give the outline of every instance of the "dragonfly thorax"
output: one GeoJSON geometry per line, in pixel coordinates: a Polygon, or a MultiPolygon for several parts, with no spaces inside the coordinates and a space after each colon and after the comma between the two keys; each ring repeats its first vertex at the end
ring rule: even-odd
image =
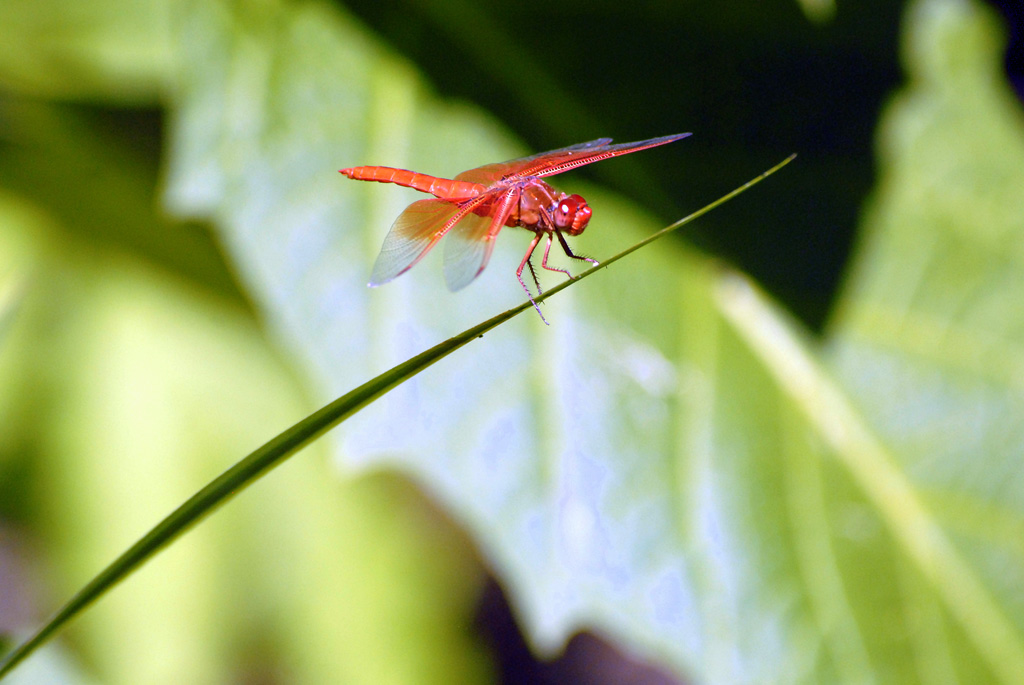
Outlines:
{"type": "Polygon", "coordinates": [[[590,219],[592,212],[585,199],[577,194],[569,195],[555,189],[541,179],[534,177],[528,177],[518,182],[518,195],[516,206],[510,216],[507,225],[518,225],[533,231],[553,232],[558,231],[571,236],[579,235],[585,228],[590,219]]]}

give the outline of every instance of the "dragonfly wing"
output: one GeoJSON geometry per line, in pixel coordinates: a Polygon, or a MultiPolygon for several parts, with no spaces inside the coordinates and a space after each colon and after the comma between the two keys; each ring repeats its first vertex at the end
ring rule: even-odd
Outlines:
{"type": "Polygon", "coordinates": [[[381,251],[376,260],[369,285],[379,286],[395,278],[410,269],[431,249],[444,234],[452,221],[463,209],[460,205],[438,199],[425,199],[413,203],[402,212],[392,226],[384,241],[381,251]]]}
{"type": "Polygon", "coordinates": [[[537,154],[504,162],[491,164],[466,171],[456,176],[454,180],[491,185],[504,177],[512,175],[522,176],[528,174],[519,174],[519,170],[528,166],[542,158],[556,158],[569,157],[576,152],[596,148],[606,147],[611,141],[611,137],[598,139],[556,150],[537,154]]]}
{"type": "Polygon", "coordinates": [[[516,179],[528,176],[547,176],[560,173],[598,161],[670,143],[689,136],[691,133],[682,133],[641,141],[611,145],[611,138],[603,138],[506,162],[488,165],[462,173],[455,179],[488,185],[502,179],[516,179]]]}
{"type": "Polygon", "coordinates": [[[575,150],[571,150],[556,157],[541,156],[518,171],[516,176],[547,176],[557,174],[598,161],[670,143],[692,135],[688,133],[682,133],[635,142],[612,145],[608,144],[575,150]]]}
{"type": "Polygon", "coordinates": [[[450,290],[454,292],[468,285],[484,270],[492,254],[496,238],[516,204],[519,194],[516,189],[508,189],[502,197],[495,202],[493,216],[468,215],[453,227],[446,242],[444,256],[444,270],[446,282],[450,290]]]}

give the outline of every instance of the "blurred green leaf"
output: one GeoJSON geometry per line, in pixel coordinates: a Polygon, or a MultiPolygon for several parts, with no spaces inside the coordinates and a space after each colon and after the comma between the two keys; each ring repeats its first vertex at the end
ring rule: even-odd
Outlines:
{"type": "Polygon", "coordinates": [[[831,20],[835,14],[836,8],[834,0],[798,0],[801,7],[805,15],[813,21],[821,23],[831,20]]]}
{"type": "Polygon", "coordinates": [[[1024,606],[1018,590],[1024,583],[1024,486],[1021,456],[1024,445],[1024,356],[1020,353],[1024,326],[1024,193],[1024,111],[998,75],[1004,37],[995,16],[975,3],[936,1],[915,3],[908,15],[903,57],[911,81],[887,109],[880,126],[879,149],[883,172],[864,221],[865,241],[830,334],[829,358],[857,407],[885,443],[935,525],[943,530],[952,560],[939,555],[897,575],[898,592],[894,597],[907,625],[906,640],[917,656],[922,679],[937,672],[955,672],[961,682],[979,682],[995,676],[1014,683],[1024,671],[1024,606]],[[951,575],[950,560],[962,566],[961,574],[951,575]]]}
{"type": "MultiPolygon", "coordinates": [[[[309,456],[280,479],[276,488],[256,493],[216,525],[176,547],[153,570],[134,579],[84,621],[77,635],[108,682],[224,682],[240,669],[282,670],[297,682],[399,681],[478,682],[489,669],[474,638],[460,632],[473,608],[482,574],[470,547],[406,485],[391,478],[324,480],[322,462],[309,456]],[[264,641],[289,647],[281,654],[254,656],[264,641]],[[392,648],[411,632],[418,638],[395,655],[392,648]],[[224,620],[241,615],[252,621],[224,620]],[[324,651],[323,644],[345,645],[324,651]],[[352,587],[376,589],[352,593],[352,587]]],[[[52,549],[67,593],[185,496],[193,483],[208,479],[217,469],[212,462],[252,444],[252,436],[301,413],[291,381],[277,366],[252,326],[235,308],[188,293],[130,262],[93,260],[64,262],[64,280],[74,282],[74,316],[63,320],[64,338],[40,344],[30,327],[18,336],[36,339],[33,349],[17,344],[21,368],[37,366],[40,356],[59,368],[59,404],[44,405],[45,438],[36,465],[47,504],[48,538],[64,541],[52,549]]]]}
{"type": "MultiPolygon", "coordinates": [[[[1017,681],[1024,670],[1021,516],[1020,244],[1024,129],[1018,104],[996,76],[1002,39],[991,16],[967,0],[916,0],[906,21],[905,58],[910,82],[886,111],[879,138],[881,182],[864,218],[866,239],[823,353],[751,285],[697,254],[670,247],[646,251],[547,305],[552,329],[524,316],[429,372],[345,427],[339,454],[353,464],[397,464],[443,500],[470,528],[506,585],[535,645],[551,651],[577,626],[597,628],[701,681],[1017,681]]],[[[333,170],[350,164],[383,163],[445,175],[522,153],[486,115],[432,97],[412,68],[387,53],[359,27],[324,4],[192,3],[175,8],[174,29],[163,38],[183,60],[168,92],[172,121],[166,200],[178,213],[213,219],[277,339],[302,363],[320,399],[333,396],[523,297],[511,273],[525,242],[507,230],[490,269],[473,287],[454,295],[444,291],[435,259],[377,291],[363,287],[385,229],[414,193],[343,180],[333,170]]],[[[233,590],[275,605],[251,611],[313,629],[279,659],[314,681],[438,678],[456,668],[470,681],[485,670],[472,654],[456,664],[430,662],[430,654],[473,652],[456,627],[470,610],[472,563],[460,583],[413,582],[400,571],[420,564],[382,523],[350,547],[332,536],[350,519],[323,514],[336,495],[314,470],[286,486],[298,466],[278,472],[287,497],[241,498],[230,511],[259,506],[275,513],[248,526],[272,548],[264,558],[241,553],[225,584],[238,584],[266,565],[266,576],[233,590]],[[383,616],[367,594],[431,594],[444,636],[383,616]],[[279,597],[309,576],[324,580],[314,593],[279,597]],[[348,571],[326,549],[374,562],[348,571]],[[368,613],[376,629],[362,633],[350,619],[368,613]],[[409,657],[391,671],[380,671],[395,654],[409,657]],[[447,585],[460,591],[451,607],[444,599],[447,585]],[[329,658],[335,646],[346,651],[341,666],[329,658]]],[[[138,451],[168,434],[146,432],[127,388],[95,375],[104,367],[131,380],[155,363],[157,386],[189,394],[166,369],[207,349],[173,334],[192,306],[157,295],[165,314],[149,319],[130,307],[140,283],[116,276],[97,291],[118,296],[63,300],[95,344],[70,356],[39,349],[34,368],[77,382],[61,435],[79,434],[98,464],[112,458],[92,451],[123,437],[138,451]],[[140,332],[157,346],[151,359],[132,339],[140,332]],[[107,335],[101,321],[127,326],[129,333],[107,335]],[[110,404],[121,406],[105,424],[94,416],[110,404]],[[126,424],[141,432],[135,437],[116,434],[126,424]]],[[[0,78],[27,93],[74,94],[75,89],[145,101],[162,70],[160,59],[142,60],[139,96],[117,86],[117,73],[89,75],[100,51],[14,37],[14,51],[39,45],[80,66],[62,74],[50,62],[0,54],[0,78]]],[[[596,208],[581,250],[600,258],[655,228],[635,209],[597,190],[577,187],[596,208]]],[[[122,523],[118,496],[90,503],[108,484],[89,474],[53,490],[65,526],[79,515],[91,530],[122,523]]],[[[211,334],[231,382],[247,397],[275,385],[258,372],[227,359],[238,337],[211,334]]],[[[338,494],[349,515],[401,506],[409,488],[391,485],[380,499],[338,494]]],[[[200,414],[203,426],[238,425],[237,440],[254,439],[244,417],[200,414]]],[[[199,448],[221,438],[194,436],[166,457],[191,462],[199,448]]],[[[139,599],[122,627],[160,623],[139,599]]],[[[165,491],[142,475],[121,486],[165,491]]],[[[213,624],[200,592],[198,626],[213,624]]],[[[111,542],[94,556],[103,562],[119,544],[111,542]]],[[[151,607],[166,603],[167,588],[157,589],[151,607]]],[[[162,37],[143,29],[121,40],[162,37]]],[[[744,201],[770,203],[773,197],[758,192],[744,201]]],[[[146,652],[136,668],[154,667],[146,652]]],[[[239,638],[261,646],[264,635],[239,638]]]]}
{"type": "Polygon", "coordinates": [[[0,344],[1,346],[17,309],[18,301],[20,293],[20,284],[16,279],[12,278],[0,284],[0,344]]]}
{"type": "Polygon", "coordinates": [[[0,23],[4,38],[0,43],[0,87],[29,96],[111,101],[127,104],[156,104],[171,79],[174,55],[169,24],[172,6],[179,4],[168,0],[145,0],[133,2],[118,0],[79,0],[69,3],[58,0],[5,0],[0,6],[0,23]]]}
{"type": "Polygon", "coordinates": [[[37,658],[5,679],[5,685],[93,685],[91,681],[72,663],[66,651],[55,645],[49,645],[41,650],[37,658]]]}
{"type": "Polygon", "coordinates": [[[3,247],[0,251],[0,347],[2,347],[10,327],[19,307],[24,292],[25,284],[32,267],[33,257],[25,239],[18,240],[22,245],[13,244],[24,223],[32,221],[31,213],[26,211],[10,198],[0,194],[0,235],[5,237],[10,235],[12,239],[4,241],[3,247]]]}
{"type": "MultiPolygon", "coordinates": [[[[837,367],[853,394],[817,360],[813,345],[751,287],[695,254],[666,247],[621,265],[618,277],[591,280],[549,306],[550,329],[526,317],[488,335],[487,342],[430,370],[346,424],[341,454],[352,463],[401,463],[436,492],[467,522],[506,582],[535,644],[550,652],[576,627],[593,626],[674,664],[679,672],[714,682],[756,681],[916,680],[951,663],[960,674],[1008,679],[1024,662],[1019,611],[1004,588],[1021,566],[1001,545],[982,553],[937,511],[902,448],[877,421],[874,377],[837,367]]],[[[514,231],[503,237],[489,271],[473,287],[454,295],[442,291],[433,259],[380,290],[362,288],[383,232],[412,194],[376,186],[357,186],[331,174],[340,166],[377,162],[445,175],[518,154],[482,115],[436,101],[405,65],[388,56],[347,20],[314,3],[295,7],[264,3],[257,10],[208,3],[183,16],[179,39],[189,47],[175,119],[168,200],[179,212],[214,218],[273,329],[304,364],[326,398],[523,297],[510,272],[517,261],[514,231]]],[[[907,42],[924,50],[909,87],[916,98],[994,87],[996,40],[971,4],[924,0],[914,6],[907,42]],[[961,22],[916,21],[954,12],[961,22]]],[[[653,228],[649,219],[598,192],[587,192],[596,214],[581,249],[599,258],[653,228]]],[[[916,242],[899,241],[881,257],[904,272],[923,255],[916,242]]],[[[994,168],[972,150],[970,183],[981,183],[994,168]]],[[[991,300],[1015,305],[997,281],[978,280],[973,288],[991,287],[991,300]]],[[[1015,166],[1017,124],[997,143],[1015,166]]],[[[953,188],[939,185],[933,210],[955,222],[944,206],[953,188]]],[[[977,127],[962,125],[943,139],[970,140],[977,127]]],[[[988,474],[987,460],[976,453],[965,467],[988,474]]],[[[903,192],[920,193],[923,179],[910,176],[903,192]]],[[[930,173],[959,157],[927,160],[930,173]]],[[[1005,218],[989,232],[1013,235],[1005,218]]],[[[887,344],[900,348],[904,337],[891,330],[887,344]]],[[[927,407],[928,397],[912,397],[914,411],[927,407]]],[[[885,291],[889,301],[919,291],[885,291]]],[[[934,287],[953,289],[948,273],[934,287]]],[[[902,157],[884,161],[899,170],[902,157]]]]}
{"type": "Polygon", "coordinates": [[[25,367],[14,360],[19,358],[17,328],[24,316],[25,302],[40,271],[40,253],[44,251],[40,235],[47,223],[45,215],[13,195],[0,191],[0,287],[4,292],[5,305],[0,316],[0,377],[3,390],[0,394],[0,431],[5,437],[5,449],[0,450],[0,508],[7,516],[26,495],[18,492],[18,479],[12,474],[16,469],[13,456],[27,439],[26,433],[31,430],[33,408],[25,402],[26,392],[29,384],[25,367]]]}
{"type": "MultiPolygon", "coordinates": [[[[205,480],[310,406],[239,302],[236,288],[203,228],[169,220],[153,202],[156,169],[112,129],[137,122],[126,114],[112,124],[84,108],[29,101],[8,95],[0,112],[0,281],[11,275],[19,285],[21,305],[0,348],[0,506],[3,516],[24,523],[28,543],[39,548],[41,606],[63,598],[205,480]]],[[[124,586],[73,633],[73,656],[104,683],[217,682],[276,673],[292,682],[480,682],[491,668],[477,637],[465,630],[473,615],[483,573],[470,544],[405,481],[394,477],[324,478],[325,464],[311,451],[300,464],[279,472],[274,486],[251,493],[216,524],[170,554],[167,560],[124,586]]],[[[13,682],[40,682],[51,669],[45,651],[12,674],[13,682]]]]}
{"type": "Polygon", "coordinates": [[[156,128],[155,115],[147,119],[144,113],[123,113],[118,121],[104,120],[95,110],[13,98],[5,102],[0,119],[7,145],[0,145],[0,187],[30,203],[46,208],[58,232],[102,250],[113,250],[133,253],[220,293],[243,299],[225,266],[223,257],[205,226],[175,222],[158,209],[158,172],[156,160],[149,160],[114,133],[129,129],[156,128]]]}
{"type": "MultiPolygon", "coordinates": [[[[542,303],[559,292],[699,217],[743,192],[792,161],[792,156],[763,174],[689,216],[667,227],[580,275],[577,279],[564,281],[536,298],[536,302],[526,302],[470,329],[422,353],[358,387],[285,430],[222,473],[157,524],[85,585],[39,629],[0,661],[0,676],[12,670],[66,624],[203,518],[330,429],[344,421],[369,404],[440,360],[531,307],[542,303]]],[[[86,383],[90,391],[99,387],[104,401],[116,396],[117,392],[103,391],[101,382],[86,383]]],[[[104,442],[104,436],[98,434],[80,442],[76,434],[75,444],[81,442],[91,447],[104,442]]],[[[106,484],[102,482],[85,492],[101,491],[106,484]]],[[[141,349],[150,352],[157,345],[143,344],[141,349]]],[[[103,421],[86,421],[86,425],[100,425],[103,421]]],[[[159,305],[156,309],[163,312],[173,308],[159,305]]],[[[95,473],[90,458],[87,472],[95,473]]],[[[118,361],[127,355],[117,353],[118,361]]],[[[160,336],[161,343],[168,336],[160,336]]]]}

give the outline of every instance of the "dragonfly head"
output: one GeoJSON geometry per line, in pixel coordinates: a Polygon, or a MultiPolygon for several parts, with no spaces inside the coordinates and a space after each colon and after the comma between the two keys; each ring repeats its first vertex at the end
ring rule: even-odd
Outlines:
{"type": "Polygon", "coordinates": [[[581,234],[589,222],[592,212],[585,199],[576,193],[562,198],[557,203],[554,214],[554,221],[556,228],[564,231],[571,236],[575,236],[581,234]]]}

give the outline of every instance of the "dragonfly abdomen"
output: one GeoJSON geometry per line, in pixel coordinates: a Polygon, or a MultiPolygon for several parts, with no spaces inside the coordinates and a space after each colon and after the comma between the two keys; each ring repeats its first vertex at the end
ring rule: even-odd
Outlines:
{"type": "Polygon", "coordinates": [[[454,200],[461,200],[477,196],[486,188],[479,184],[440,178],[408,170],[381,166],[363,166],[339,170],[350,179],[391,183],[429,193],[441,199],[454,200]]]}

